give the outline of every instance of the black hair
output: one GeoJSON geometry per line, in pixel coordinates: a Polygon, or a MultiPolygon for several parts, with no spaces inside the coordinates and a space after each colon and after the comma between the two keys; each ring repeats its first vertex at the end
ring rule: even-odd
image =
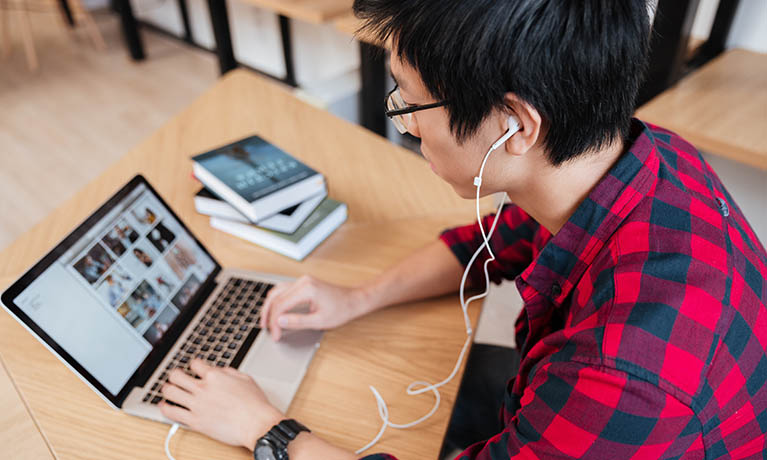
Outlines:
{"type": "Polygon", "coordinates": [[[493,110],[505,108],[504,94],[512,92],[539,111],[546,124],[545,148],[550,162],[556,166],[583,153],[602,148],[619,138],[627,138],[638,90],[646,67],[650,32],[648,0],[354,0],[354,13],[365,22],[360,31],[369,32],[383,42],[392,38],[398,56],[417,71],[432,96],[438,100],[446,100],[451,129],[460,143],[475,134],[481,124],[493,110]]]}

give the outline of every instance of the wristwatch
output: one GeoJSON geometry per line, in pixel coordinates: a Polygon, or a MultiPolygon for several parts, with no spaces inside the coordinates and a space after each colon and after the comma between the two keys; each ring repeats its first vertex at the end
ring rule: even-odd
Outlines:
{"type": "Polygon", "coordinates": [[[258,440],[254,450],[254,460],[289,460],[287,449],[288,443],[295,439],[301,431],[311,432],[310,430],[300,423],[293,419],[286,419],[273,427],[262,437],[258,440]]]}

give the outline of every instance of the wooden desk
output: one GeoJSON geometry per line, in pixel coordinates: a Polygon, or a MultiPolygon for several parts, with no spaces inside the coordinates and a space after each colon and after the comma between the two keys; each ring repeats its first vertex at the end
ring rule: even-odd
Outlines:
{"type": "Polygon", "coordinates": [[[382,43],[369,34],[370,33],[357,34],[357,32],[363,24],[363,21],[357,18],[352,11],[348,11],[347,13],[337,18],[333,21],[334,27],[341,32],[348,35],[353,36],[362,42],[386,48],[390,48],[389,44],[382,43]]]}
{"type": "Polygon", "coordinates": [[[43,438],[25,404],[18,393],[14,383],[6,371],[2,358],[0,356],[0,447],[0,453],[4,459],[25,460],[54,459],[47,444],[43,438]]]}
{"type": "Polygon", "coordinates": [[[316,24],[323,24],[351,10],[353,4],[353,0],[243,0],[244,2],[253,4],[259,7],[270,10],[290,18],[316,24]]]}
{"type": "Polygon", "coordinates": [[[767,143],[764,138],[764,132],[767,127],[767,55],[734,48],[713,60],[640,108],[636,114],[639,118],[675,131],[703,151],[762,169],[767,171],[767,143]]]}
{"type": "MultiPolygon", "coordinates": [[[[277,85],[246,71],[234,70],[188,108],[0,254],[0,281],[6,286],[61,239],[134,174],[142,172],[223,265],[296,276],[306,273],[337,283],[354,284],[371,277],[420,246],[435,239],[440,228],[473,220],[473,201],[459,199],[450,187],[437,178],[422,159],[367,131],[302,102],[277,85]],[[301,264],[212,229],[207,218],[194,212],[193,195],[199,186],[191,177],[191,155],[257,133],[328,176],[330,195],[349,204],[349,220],[301,264]]],[[[380,428],[375,401],[367,386],[374,383],[389,403],[392,420],[398,423],[414,420],[427,412],[433,403],[432,395],[407,396],[404,388],[416,378],[436,382],[449,374],[466,336],[456,295],[444,298],[389,308],[327,333],[288,414],[303,421],[323,438],[353,451],[367,443],[380,428]]],[[[57,459],[103,458],[114,459],[162,459],[167,426],[114,412],[94,393],[6,313],[0,313],[0,350],[9,371],[57,459]]],[[[432,419],[410,430],[388,430],[375,451],[390,451],[404,460],[437,458],[462,374],[442,389],[442,405],[432,419]]],[[[249,459],[249,453],[182,430],[171,444],[175,456],[182,460],[249,459]]],[[[475,325],[479,308],[473,307],[470,313],[475,325]]],[[[1,446],[0,457],[9,458],[1,446]]]]}

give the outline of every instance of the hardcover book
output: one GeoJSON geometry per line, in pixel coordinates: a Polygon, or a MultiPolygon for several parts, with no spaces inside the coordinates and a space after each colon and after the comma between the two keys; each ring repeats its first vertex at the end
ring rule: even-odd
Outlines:
{"type": "Polygon", "coordinates": [[[297,260],[302,260],[344,222],[347,217],[347,208],[345,204],[326,197],[322,202],[293,234],[287,234],[261,228],[257,226],[215,217],[211,217],[211,226],[261,246],[297,260]]]}
{"type": "MultiPolygon", "coordinates": [[[[327,194],[323,191],[303,202],[285,209],[274,215],[259,221],[256,225],[263,228],[284,233],[294,233],[297,229],[322,201],[327,194]]],[[[234,207],[218,197],[204,186],[195,196],[194,201],[196,210],[202,214],[243,223],[249,223],[248,219],[234,207]]]]}
{"type": "Polygon", "coordinates": [[[326,190],[324,177],[316,171],[296,159],[282,150],[257,136],[252,136],[236,142],[193,157],[193,170],[196,177],[215,194],[230,204],[250,221],[256,223],[285,209],[298,204],[326,190]]]}

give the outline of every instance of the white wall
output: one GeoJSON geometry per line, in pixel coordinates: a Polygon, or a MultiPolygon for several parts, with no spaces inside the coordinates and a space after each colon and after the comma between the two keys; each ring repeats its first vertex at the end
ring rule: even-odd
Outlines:
{"type": "MultiPolygon", "coordinates": [[[[743,48],[758,52],[767,53],[767,0],[741,0],[731,28],[727,44],[727,48],[743,48]]],[[[705,39],[709,35],[720,0],[701,0],[693,26],[692,35],[697,38],[705,39]]]]}

